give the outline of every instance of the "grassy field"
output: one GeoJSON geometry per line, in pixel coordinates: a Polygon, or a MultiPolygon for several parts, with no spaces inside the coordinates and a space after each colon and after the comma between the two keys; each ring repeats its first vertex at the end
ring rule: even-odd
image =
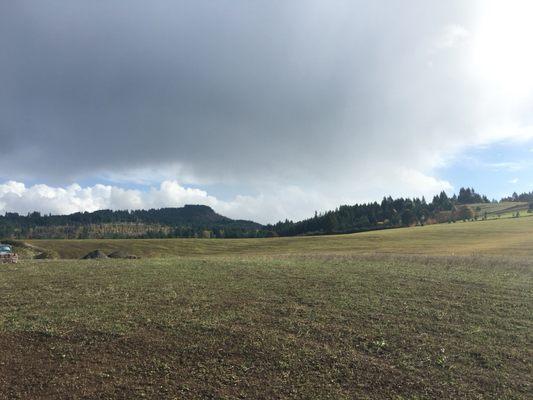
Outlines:
{"type": "Polygon", "coordinates": [[[91,251],[100,249],[108,253],[119,249],[145,258],[162,257],[219,255],[263,255],[286,254],[318,254],[326,252],[367,254],[384,253],[407,254],[444,255],[452,254],[465,255],[477,254],[500,255],[533,255],[533,218],[529,216],[518,218],[433,225],[359,233],[347,235],[257,239],[184,239],[124,240],[39,240],[27,241],[33,245],[55,252],[62,258],[79,258],[91,251]]]}
{"type": "Polygon", "coordinates": [[[529,207],[529,203],[525,202],[499,202],[497,203],[478,203],[470,205],[474,209],[481,208],[481,213],[485,212],[490,215],[493,214],[514,212],[519,211],[523,211],[527,212],[529,207]]]}
{"type": "Polygon", "coordinates": [[[76,257],[97,247],[107,250],[124,249],[147,257],[139,260],[27,260],[17,265],[0,265],[0,399],[316,399],[381,399],[486,398],[531,399],[533,308],[533,217],[449,224],[340,236],[251,240],[92,241],[38,241],[39,247],[52,248],[64,257],[76,257]]]}

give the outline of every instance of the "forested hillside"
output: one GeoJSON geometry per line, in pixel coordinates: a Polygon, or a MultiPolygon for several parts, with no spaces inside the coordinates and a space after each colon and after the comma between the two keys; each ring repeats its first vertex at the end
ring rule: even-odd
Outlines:
{"type": "Polygon", "coordinates": [[[8,213],[4,216],[0,216],[0,237],[15,238],[74,238],[78,239],[95,238],[156,238],[179,237],[259,237],[267,234],[261,225],[251,221],[234,220],[215,213],[210,207],[202,205],[187,205],[180,208],[169,208],[145,210],[121,211],[103,210],[92,212],[76,213],[68,215],[42,215],[37,212],[24,216],[14,213],[8,213]]]}
{"type": "Polygon", "coordinates": [[[432,201],[428,203],[424,198],[399,198],[385,197],[380,203],[376,202],[367,204],[345,205],[341,206],[335,210],[320,214],[316,213],[313,218],[294,223],[290,221],[281,222],[275,225],[273,230],[283,236],[307,234],[334,233],[345,233],[399,227],[447,222],[453,222],[457,220],[467,220],[481,217],[476,212],[475,208],[469,205],[477,203],[489,203],[488,197],[477,194],[472,188],[461,188],[459,195],[450,197],[443,191],[434,197],[432,201]]]}

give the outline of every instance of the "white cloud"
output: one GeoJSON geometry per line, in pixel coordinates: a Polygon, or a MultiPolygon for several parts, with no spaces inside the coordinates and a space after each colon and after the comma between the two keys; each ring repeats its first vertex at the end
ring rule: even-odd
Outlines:
{"type": "Polygon", "coordinates": [[[426,175],[417,170],[409,169],[404,169],[400,171],[401,180],[406,187],[414,188],[412,190],[413,196],[422,196],[429,197],[443,190],[448,191],[452,191],[453,187],[450,182],[426,175]]]}
{"type": "Polygon", "coordinates": [[[57,214],[66,214],[81,211],[93,211],[110,207],[117,209],[122,208],[135,208],[143,204],[140,197],[140,192],[100,184],[90,187],[83,188],[77,184],[64,187],[53,187],[42,184],[27,187],[23,183],[12,181],[0,185],[0,212],[10,211],[24,213],[35,211],[57,214]]]}
{"type": "Polygon", "coordinates": [[[488,168],[490,168],[496,171],[518,171],[522,170],[526,167],[526,163],[520,162],[496,162],[494,163],[485,163],[484,166],[488,168]]]}
{"type": "Polygon", "coordinates": [[[513,184],[517,184],[519,181],[519,179],[518,178],[514,178],[510,180],[509,179],[509,183],[513,184]]]}
{"type": "Polygon", "coordinates": [[[188,204],[201,204],[209,206],[222,215],[237,219],[249,219],[264,223],[273,223],[287,218],[297,220],[312,216],[314,212],[332,209],[342,204],[379,200],[381,196],[390,194],[397,196],[430,196],[442,190],[452,190],[450,183],[425,175],[419,171],[403,169],[390,174],[398,184],[390,185],[388,179],[375,179],[364,177],[365,181],[353,181],[349,188],[333,188],[327,195],[318,190],[304,189],[297,186],[276,187],[272,186],[270,190],[254,196],[246,195],[237,195],[231,200],[221,200],[201,189],[184,187],[176,181],[168,180],[163,182],[157,187],[151,187],[146,190],[127,189],[116,186],[99,184],[85,187],[75,184],[64,187],[55,187],[42,184],[27,186],[22,182],[10,181],[0,185],[0,213],[13,212],[24,214],[35,211],[45,213],[62,214],[103,209],[143,209],[167,207],[178,207],[188,204]],[[373,188],[375,197],[368,197],[368,188],[373,188]],[[357,189],[366,185],[363,197],[357,189]],[[348,194],[339,195],[340,190],[348,194]]]}
{"type": "Polygon", "coordinates": [[[533,27],[531,23],[531,17],[533,10],[533,2],[526,0],[510,0],[506,1],[492,0],[486,0],[479,12],[472,41],[471,61],[476,77],[483,80],[485,85],[497,90],[500,97],[504,96],[508,99],[513,99],[515,102],[530,99],[533,86],[533,78],[531,72],[533,68],[533,54],[531,50],[530,39],[533,34],[533,27]]]}
{"type": "Polygon", "coordinates": [[[310,211],[329,203],[317,195],[307,193],[296,187],[289,187],[282,191],[275,191],[271,194],[252,196],[237,195],[230,201],[220,200],[201,189],[184,187],[175,181],[164,181],[157,187],[152,187],[144,191],[99,184],[83,188],[76,183],[67,187],[54,187],[41,184],[29,186],[13,180],[0,185],[0,213],[13,212],[24,214],[35,211],[56,214],[67,214],[86,211],[92,212],[101,209],[143,209],[167,207],[178,207],[188,204],[200,204],[207,205],[224,215],[238,219],[250,219],[266,223],[273,222],[291,216],[302,218],[310,216],[310,211]]]}
{"type": "Polygon", "coordinates": [[[443,33],[435,43],[435,47],[440,48],[453,48],[457,46],[464,41],[470,36],[470,32],[465,28],[460,25],[454,24],[446,27],[445,28],[443,33]]]}
{"type": "Polygon", "coordinates": [[[185,7],[168,0],[155,7],[133,0],[124,5],[106,2],[74,2],[43,6],[34,0],[32,7],[7,7],[0,20],[0,47],[6,50],[0,54],[0,122],[0,141],[5,148],[0,159],[0,180],[36,181],[57,185],[83,180],[111,182],[112,186],[12,187],[0,198],[4,208],[39,209],[61,212],[107,207],[134,208],[201,202],[215,206],[222,214],[268,221],[300,217],[344,203],[376,200],[385,195],[427,195],[452,186],[432,175],[473,146],[531,139],[531,67],[529,3],[475,1],[433,2],[419,0],[406,7],[403,1],[359,2],[340,0],[333,5],[317,0],[302,2],[231,2],[235,12],[227,13],[227,2],[216,2],[208,13],[200,0],[185,7]],[[190,184],[201,186],[212,183],[235,195],[225,202],[201,190],[185,187],[190,184]],[[155,188],[142,191],[122,189],[132,183],[155,188]],[[7,201],[23,191],[21,202],[7,201]]]}
{"type": "Polygon", "coordinates": [[[514,123],[510,123],[502,125],[494,126],[484,130],[478,135],[477,139],[483,143],[507,142],[516,143],[526,143],[533,139],[533,125],[526,125],[520,126],[514,123]]]}

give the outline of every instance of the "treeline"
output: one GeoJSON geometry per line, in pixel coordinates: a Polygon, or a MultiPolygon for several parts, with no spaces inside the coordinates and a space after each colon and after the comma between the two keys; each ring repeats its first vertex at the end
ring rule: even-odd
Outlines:
{"type": "Polygon", "coordinates": [[[215,213],[210,207],[201,205],[187,205],[180,208],[168,208],[144,210],[123,211],[103,210],[92,212],[75,213],[68,215],[43,215],[38,212],[34,212],[25,216],[14,213],[8,213],[0,217],[0,237],[16,239],[62,239],[115,238],[169,238],[182,237],[186,238],[211,237],[223,238],[264,237],[272,234],[261,225],[252,221],[234,220],[215,213]]]}
{"type": "Polygon", "coordinates": [[[286,221],[275,224],[270,229],[281,236],[306,235],[340,233],[349,233],[372,230],[447,222],[454,222],[458,220],[467,220],[477,218],[476,210],[468,205],[476,203],[490,203],[486,196],[478,195],[473,188],[461,188],[458,196],[454,195],[450,197],[443,191],[428,203],[424,198],[399,198],[385,197],[380,203],[376,202],[366,204],[346,205],[341,206],[335,210],[321,214],[315,213],[315,217],[298,222],[286,221]]]}
{"type": "MultiPolygon", "coordinates": [[[[70,215],[42,215],[36,211],[25,216],[14,213],[8,213],[0,217],[0,238],[22,239],[26,238],[43,239],[137,238],[240,238],[345,233],[467,220],[487,217],[487,213],[482,213],[480,206],[471,205],[490,202],[488,198],[475,192],[474,188],[461,188],[458,195],[448,196],[444,191],[437,195],[428,203],[425,198],[398,198],[386,197],[380,202],[341,206],[335,210],[322,213],[315,213],[314,217],[297,222],[286,220],[275,224],[263,225],[250,221],[231,219],[215,213],[209,206],[189,205],[179,208],[167,208],[146,210],[122,211],[103,210],[94,212],[75,213],[70,215]]],[[[515,194],[501,201],[533,202],[533,193],[515,194]]]]}
{"type": "Polygon", "coordinates": [[[473,188],[461,188],[458,195],[455,199],[455,195],[451,198],[452,203],[465,205],[464,204],[484,203],[488,203],[490,202],[487,196],[476,193],[473,188]]]}
{"type": "Polygon", "coordinates": [[[524,202],[533,203],[533,192],[518,194],[515,192],[510,196],[502,199],[502,201],[515,202],[524,202]]]}

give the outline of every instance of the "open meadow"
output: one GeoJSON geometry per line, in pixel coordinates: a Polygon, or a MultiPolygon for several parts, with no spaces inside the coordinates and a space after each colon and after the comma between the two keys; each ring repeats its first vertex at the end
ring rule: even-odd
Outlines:
{"type": "Polygon", "coordinates": [[[381,399],[480,398],[531,399],[533,368],[533,218],[520,218],[437,225],[335,236],[261,239],[217,240],[200,239],[77,241],[30,241],[32,245],[58,253],[62,260],[25,260],[15,265],[0,265],[0,399],[315,399],[381,399]],[[143,257],[137,260],[75,260],[95,248],[107,251],[123,250],[143,257]]]}
{"type": "Polygon", "coordinates": [[[107,253],[115,251],[122,251],[146,258],[159,258],[183,256],[240,255],[271,255],[336,253],[349,254],[382,254],[469,255],[496,255],[533,256],[533,213],[526,216],[518,218],[493,219],[485,221],[447,223],[418,227],[365,232],[354,234],[319,236],[249,239],[146,239],[74,240],[28,240],[29,244],[54,253],[60,258],[72,258],[77,259],[98,248],[107,253]]]}
{"type": "Polygon", "coordinates": [[[0,400],[533,400],[533,1],[433,0],[316,1],[184,0],[174,1],[0,0],[0,400]]]}

